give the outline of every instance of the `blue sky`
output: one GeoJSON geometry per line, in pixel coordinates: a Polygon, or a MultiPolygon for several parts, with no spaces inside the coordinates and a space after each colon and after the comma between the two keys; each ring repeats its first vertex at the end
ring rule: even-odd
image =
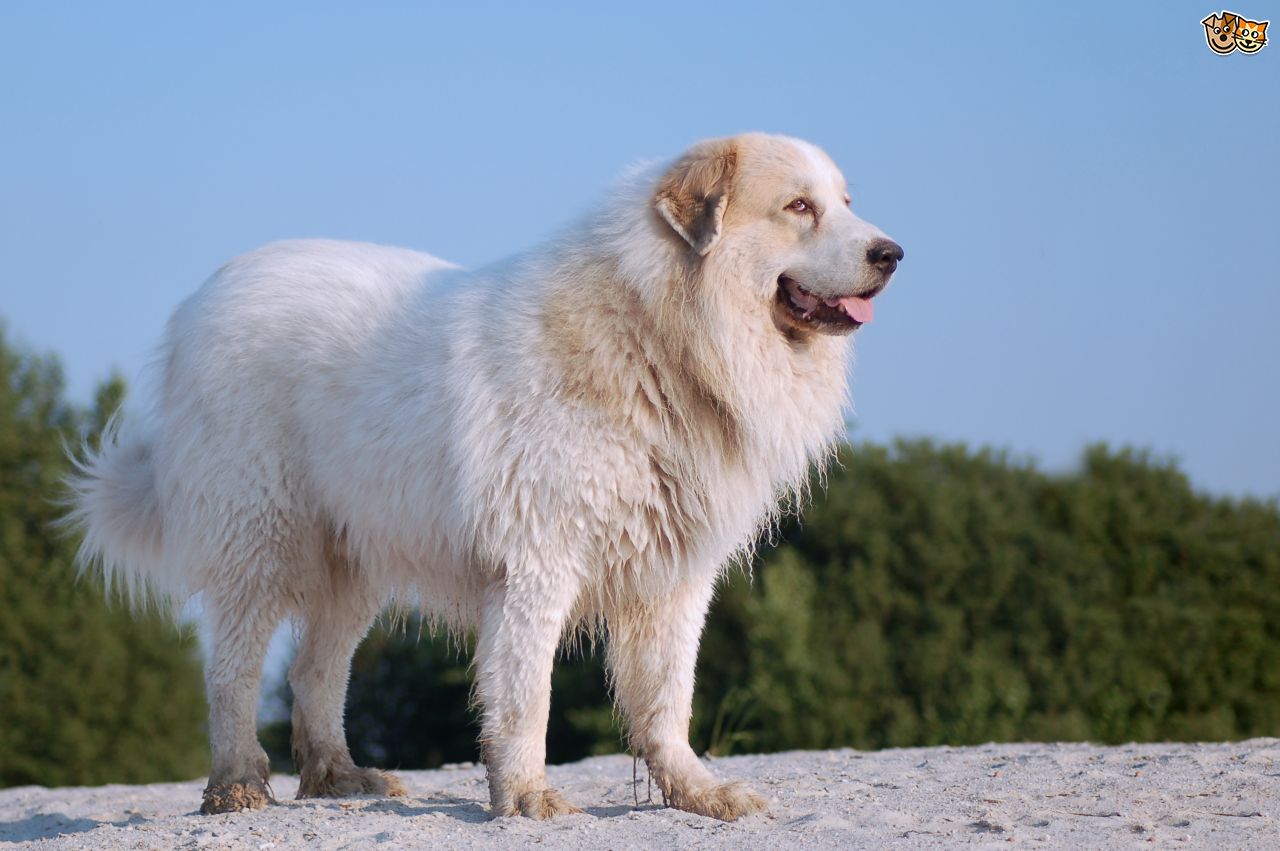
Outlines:
{"type": "MultiPolygon", "coordinates": [[[[638,4],[172,4],[5,3],[0,11],[0,313],[20,341],[62,355],[73,394],[82,400],[113,368],[136,377],[175,305],[227,258],[267,241],[300,235],[350,238],[412,246],[473,266],[522,249],[583,212],[621,170],[639,159],[673,156],[695,139],[752,129],[797,134],[826,148],[850,177],[855,209],[903,243],[907,259],[860,340],[854,379],[858,436],[926,435],[1005,447],[1055,470],[1070,467],[1090,440],[1139,445],[1178,458],[1197,484],[1221,493],[1280,495],[1280,276],[1275,259],[1280,242],[1280,46],[1221,58],[1208,51],[1199,20],[1218,8],[1201,3],[1154,3],[638,4]]],[[[1245,0],[1232,10],[1255,19],[1280,19],[1278,3],[1245,0]]]]}

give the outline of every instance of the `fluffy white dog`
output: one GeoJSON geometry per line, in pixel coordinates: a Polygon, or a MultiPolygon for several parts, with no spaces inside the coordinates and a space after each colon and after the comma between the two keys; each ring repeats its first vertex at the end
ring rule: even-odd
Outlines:
{"type": "Polygon", "coordinates": [[[411,603],[450,628],[477,630],[476,695],[483,708],[482,741],[494,814],[546,817],[578,810],[547,785],[544,766],[553,656],[565,632],[584,625],[604,626],[613,692],[632,744],[674,807],[727,820],[761,809],[764,800],[740,784],[719,782],[687,744],[695,661],[707,607],[724,566],[743,554],[842,434],[850,332],[872,319],[872,299],[887,283],[903,251],[851,212],[844,177],[819,148],[791,138],[750,134],[699,143],[672,164],[627,178],[596,212],[545,246],[499,265],[468,272],[420,252],[363,244],[308,240],[274,244],[229,262],[180,306],[168,325],[156,404],[143,425],[127,427],[81,464],[73,519],[85,530],[82,559],[134,594],[180,600],[201,593],[212,639],[207,667],[212,766],[202,811],[221,812],[268,804],[268,760],[256,738],[255,711],[267,641],[283,617],[295,617],[302,638],[290,678],[295,697],[293,740],[304,796],[405,792],[395,777],[353,764],[345,742],[342,713],[351,655],[378,611],[393,599],[411,603]]]}

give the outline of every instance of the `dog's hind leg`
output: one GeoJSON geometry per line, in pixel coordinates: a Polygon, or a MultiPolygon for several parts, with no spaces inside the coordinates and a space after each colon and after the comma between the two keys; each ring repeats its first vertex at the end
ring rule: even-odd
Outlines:
{"type": "Polygon", "coordinates": [[[205,589],[204,608],[211,636],[205,675],[210,711],[209,726],[212,760],[209,781],[203,795],[202,813],[209,814],[261,808],[273,801],[268,785],[269,761],[256,735],[256,711],[265,656],[272,633],[282,617],[283,607],[269,572],[259,573],[245,569],[229,587],[205,589]]]}
{"type": "Polygon", "coordinates": [[[623,601],[607,616],[609,632],[608,657],[615,698],[628,727],[628,735],[633,748],[644,757],[667,802],[676,808],[728,821],[765,808],[764,800],[741,783],[720,783],[697,757],[688,742],[696,659],[701,632],[714,586],[713,576],[701,581],[682,582],[658,598],[623,601]]]}
{"type": "Polygon", "coordinates": [[[407,793],[400,779],[376,769],[355,766],[345,738],[343,716],[352,655],[378,611],[381,601],[357,575],[357,567],[340,554],[328,553],[325,559],[326,574],[322,587],[315,587],[305,596],[301,607],[305,620],[298,652],[288,677],[294,695],[292,743],[295,762],[300,772],[299,797],[336,797],[364,794],[399,796],[407,793]]]}

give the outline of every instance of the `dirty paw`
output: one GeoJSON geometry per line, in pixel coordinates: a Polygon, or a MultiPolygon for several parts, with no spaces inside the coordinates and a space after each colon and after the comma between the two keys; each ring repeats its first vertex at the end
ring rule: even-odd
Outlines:
{"type": "Polygon", "coordinates": [[[762,811],[766,808],[766,801],[742,782],[732,782],[714,786],[696,791],[670,796],[670,804],[679,809],[725,821],[733,821],[743,816],[762,811]]]}
{"type": "Polygon", "coordinates": [[[204,789],[201,813],[206,815],[222,813],[237,812],[245,809],[258,810],[264,808],[274,800],[265,782],[257,780],[240,782],[211,784],[204,789]]]}
{"type": "Polygon", "coordinates": [[[374,769],[364,769],[374,776],[365,780],[370,794],[381,795],[391,797],[400,797],[407,796],[408,792],[407,788],[401,780],[393,774],[374,769]]]}
{"type": "MultiPolygon", "coordinates": [[[[519,798],[518,805],[518,814],[528,817],[536,819],[548,819],[559,815],[578,814],[584,811],[570,803],[558,792],[550,789],[545,789],[526,793],[519,798]]],[[[511,815],[517,814],[512,811],[511,815]]]]}
{"type": "Polygon", "coordinates": [[[360,795],[373,795],[394,797],[405,796],[408,791],[401,780],[392,774],[371,768],[324,769],[316,772],[308,772],[304,766],[297,798],[322,797],[344,797],[360,795]]]}

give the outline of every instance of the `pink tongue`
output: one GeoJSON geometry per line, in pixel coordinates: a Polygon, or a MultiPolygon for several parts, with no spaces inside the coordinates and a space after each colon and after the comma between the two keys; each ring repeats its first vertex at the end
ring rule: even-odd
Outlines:
{"type": "Polygon", "coordinates": [[[870,323],[873,318],[874,309],[870,299],[855,297],[846,297],[838,301],[848,315],[856,321],[863,324],[870,323]]]}

